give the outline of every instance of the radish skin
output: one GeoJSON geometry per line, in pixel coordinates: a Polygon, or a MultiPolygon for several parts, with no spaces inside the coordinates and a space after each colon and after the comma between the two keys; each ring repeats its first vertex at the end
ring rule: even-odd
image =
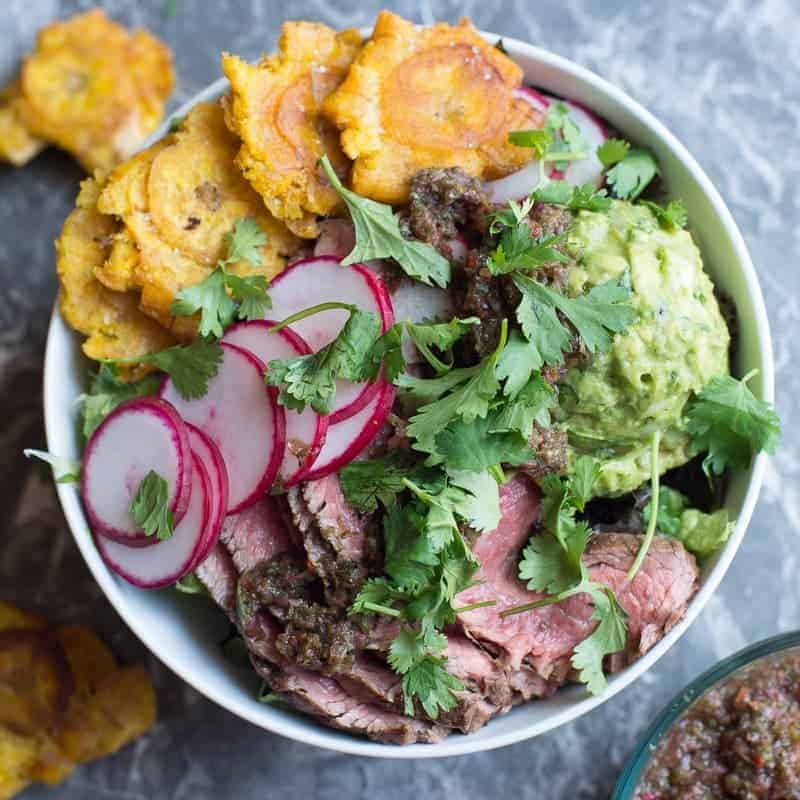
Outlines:
{"type": "MultiPolygon", "coordinates": [[[[300,481],[313,464],[324,442],[330,418],[319,414],[309,406],[302,412],[284,408],[286,423],[286,450],[279,469],[279,478],[285,489],[300,481]]],[[[299,334],[289,328],[271,332],[276,322],[268,320],[257,320],[237,323],[227,330],[222,340],[246,350],[258,358],[267,366],[272,359],[285,359],[310,354],[312,350],[299,334]]]]}
{"type": "Polygon", "coordinates": [[[81,491],[84,505],[91,528],[97,533],[133,547],[150,546],[154,543],[153,537],[147,537],[130,515],[129,508],[142,480],[152,469],[167,481],[169,507],[177,524],[188,508],[192,486],[192,464],[187,432],[180,416],[173,406],[158,397],[135,398],[120,405],[98,427],[89,439],[84,454],[81,491]]]}
{"type": "Polygon", "coordinates": [[[229,489],[226,466],[219,449],[213,441],[196,426],[186,423],[186,427],[193,456],[203,464],[209,481],[209,497],[210,505],[208,519],[195,560],[191,567],[192,571],[206,558],[217,542],[227,510],[229,489]]]}
{"type": "Polygon", "coordinates": [[[218,446],[226,465],[229,482],[228,513],[234,513],[254,503],[273,485],[284,454],[285,444],[285,411],[277,402],[277,390],[265,385],[263,379],[265,364],[249,352],[229,343],[221,342],[223,355],[217,374],[209,381],[207,393],[202,398],[186,401],[178,393],[168,377],[161,385],[161,397],[173,404],[184,419],[201,429],[218,446]]]}
{"type": "Polygon", "coordinates": [[[196,561],[208,520],[210,509],[209,480],[202,462],[198,457],[192,457],[192,487],[189,505],[181,521],[175,525],[172,537],[164,540],[155,539],[153,546],[145,548],[132,547],[96,534],[95,541],[102,558],[113,571],[130,583],[140,588],[153,589],[170,585],[191,571],[196,561]]]}

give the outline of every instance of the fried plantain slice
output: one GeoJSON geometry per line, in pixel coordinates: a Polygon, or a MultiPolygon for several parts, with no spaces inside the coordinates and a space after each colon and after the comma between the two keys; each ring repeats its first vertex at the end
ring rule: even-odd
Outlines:
{"type": "Polygon", "coordinates": [[[320,157],[327,154],[336,171],[344,177],[350,165],[339,146],[337,130],[317,114],[320,104],[341,82],[361,46],[360,35],[353,29],[337,32],[324,24],[309,22],[286,22],[282,27],[277,52],[252,65],[233,55],[223,54],[223,69],[231,84],[231,94],[226,103],[226,123],[243,141],[237,157],[238,166],[263,199],[272,214],[283,221],[297,235],[313,239],[317,234],[316,216],[330,214],[340,208],[341,201],[316,165],[320,157]]]}
{"type": "Polygon", "coordinates": [[[45,619],[37,615],[22,610],[4,601],[0,601],[0,631],[12,629],[41,630],[47,627],[47,623],[45,619]]]}
{"type": "Polygon", "coordinates": [[[35,738],[17,733],[5,726],[0,725],[0,800],[11,798],[31,782],[39,750],[39,744],[35,738]]]}
{"type": "Polygon", "coordinates": [[[22,166],[30,161],[46,146],[45,142],[34,136],[24,124],[20,108],[22,101],[20,83],[17,79],[0,93],[0,160],[8,162],[16,166],[22,166]]]}
{"type": "MultiPolygon", "coordinates": [[[[112,217],[100,214],[95,206],[99,185],[94,179],[87,179],[82,185],[76,209],[68,216],[56,245],[57,268],[60,284],[60,307],[66,321],[70,326],[88,337],[82,347],[88,357],[96,360],[132,357],[163,349],[174,342],[168,331],[139,311],[137,294],[110,291],[95,278],[95,268],[105,262],[113,235],[118,231],[119,225],[112,217]]],[[[130,377],[136,377],[136,371],[128,371],[130,377]]]]}
{"type": "Polygon", "coordinates": [[[34,52],[24,59],[21,76],[22,100],[20,111],[24,123],[33,134],[59,146],[75,155],[90,173],[97,168],[107,169],[133,153],[163,118],[164,104],[173,87],[174,79],[169,49],[155,37],[142,31],[131,34],[125,28],[109,19],[101,9],[94,9],[69,20],[54,23],[40,30],[34,52]]]}
{"type": "Polygon", "coordinates": [[[513,97],[513,90],[522,83],[522,69],[505,55],[483,40],[466,18],[454,27],[443,23],[421,28],[385,10],[378,15],[372,38],[357,56],[344,82],[323,101],[320,112],[339,127],[343,150],[354,162],[351,181],[354,191],[379,201],[396,204],[407,201],[410,177],[421,168],[459,166],[472,175],[493,180],[518,169],[531,159],[531,151],[508,143],[508,134],[511,130],[541,126],[542,118],[527,104],[513,97]]]}
{"type": "Polygon", "coordinates": [[[265,209],[262,199],[242,177],[234,163],[238,142],[224,124],[222,108],[216,103],[204,103],[193,107],[179,130],[114,170],[97,203],[100,211],[120,217],[125,226],[96,275],[107,286],[141,291],[141,309],[182,338],[193,337],[196,325],[192,319],[172,317],[171,306],[178,291],[201,282],[225,254],[226,238],[239,218],[252,217],[267,236],[267,244],[260,250],[261,266],[245,261],[227,265],[227,269],[239,275],[260,274],[270,279],[284,268],[287,259],[297,251],[300,242],[265,209]]]}

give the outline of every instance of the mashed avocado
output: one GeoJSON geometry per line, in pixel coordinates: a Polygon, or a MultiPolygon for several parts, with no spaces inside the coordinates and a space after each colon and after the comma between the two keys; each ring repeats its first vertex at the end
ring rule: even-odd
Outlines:
{"type": "Polygon", "coordinates": [[[568,290],[573,295],[628,272],[632,291],[630,302],[640,315],[625,335],[617,335],[609,352],[595,355],[586,367],[570,369],[563,383],[560,396],[560,420],[568,430],[571,454],[589,454],[603,461],[598,489],[602,495],[618,495],[635,489],[650,477],[649,440],[656,427],[662,431],[660,466],[662,472],[687,462],[692,455],[681,415],[688,398],[715,377],[728,373],[729,333],[714,296],[712,282],[703,270],[701,256],[688,231],[662,229],[648,208],[616,200],[608,213],[580,212],[568,247],[579,264],[570,271],[568,290]]]}

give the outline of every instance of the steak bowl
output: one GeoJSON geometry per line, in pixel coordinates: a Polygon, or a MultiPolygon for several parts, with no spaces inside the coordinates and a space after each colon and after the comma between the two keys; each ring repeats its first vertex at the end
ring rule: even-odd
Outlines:
{"type": "MultiPolygon", "coordinates": [[[[735,474],[728,484],[724,505],[738,524],[724,548],[703,567],[700,589],[680,622],[640,660],[611,678],[603,696],[589,697],[581,686],[563,689],[550,698],[521,705],[470,736],[453,736],[440,743],[402,747],[365,741],[323,727],[310,719],[256,700],[256,676],[228,661],[218,646],[227,629],[227,621],[210,603],[206,605],[171,590],[143,592],[115,577],[104,564],[93,542],[76,487],[59,484],[59,499],[79,550],[106,596],[135,634],[170,668],[201,693],[228,710],[262,728],[296,740],[342,752],[373,757],[412,758],[448,756],[488,750],[537,736],[583,715],[610,698],[649,669],[678,640],[706,604],[726,572],[745,534],[762,482],[766,456],[756,456],[748,470],[735,474]]],[[[661,123],[625,93],[579,65],[527,43],[503,37],[508,54],[524,69],[526,81],[555,95],[570,97],[598,113],[629,139],[652,150],[659,162],[668,197],[679,197],[688,209],[691,230],[701,248],[706,266],[717,286],[732,298],[737,310],[740,325],[737,363],[732,366],[736,376],[758,369],[752,388],[765,401],[773,400],[773,364],[768,322],[759,283],[742,236],[721,197],[692,156],[661,123]]],[[[56,307],[50,323],[44,370],[44,408],[48,450],[70,459],[81,456],[76,423],[76,399],[83,391],[88,364],[81,353],[78,337],[69,330],[56,307]]],[[[206,88],[176,113],[181,116],[196,103],[215,99],[227,89],[222,79],[206,88]]],[[[168,128],[165,124],[154,138],[162,137],[168,128]]],[[[485,37],[493,43],[499,36],[486,33],[485,37]]]]}

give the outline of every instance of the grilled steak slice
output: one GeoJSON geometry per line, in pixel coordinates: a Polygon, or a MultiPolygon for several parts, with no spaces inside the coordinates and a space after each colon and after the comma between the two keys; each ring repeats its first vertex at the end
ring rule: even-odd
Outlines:
{"type": "Polygon", "coordinates": [[[394,744],[431,743],[439,741],[447,735],[447,730],[435,724],[396,713],[362,701],[352,696],[336,681],[325,676],[296,667],[282,668],[256,657],[252,659],[254,667],[272,689],[283,694],[289,703],[302,712],[312,715],[325,725],[352,733],[364,735],[377,741],[394,744]]]}
{"type": "Polygon", "coordinates": [[[225,519],[220,536],[220,541],[230,554],[237,571],[241,574],[260,562],[271,559],[278,554],[290,550],[292,546],[285,524],[274,500],[270,497],[264,497],[254,505],[237,514],[230,515],[225,519]]]}
{"type": "Polygon", "coordinates": [[[333,474],[321,479],[307,482],[289,490],[287,497],[295,526],[302,536],[308,560],[323,582],[328,603],[334,606],[349,606],[358,590],[369,574],[370,564],[374,561],[376,548],[374,534],[369,531],[369,520],[356,512],[345,501],[337,475],[333,474]]]}
{"type": "MultiPolygon", "coordinates": [[[[496,606],[477,609],[458,615],[465,634],[476,640],[486,642],[498,648],[503,664],[512,671],[519,670],[527,660],[550,685],[566,680],[570,671],[570,658],[575,646],[591,634],[598,622],[591,619],[591,604],[587,596],[579,595],[561,603],[502,619],[498,612],[539,599],[540,595],[529,591],[517,577],[517,566],[520,552],[538,515],[538,491],[532,483],[519,476],[501,489],[501,522],[497,529],[480,537],[473,548],[481,565],[480,576],[485,582],[461,593],[457,601],[460,606],[491,598],[497,601],[496,606]]],[[[655,539],[640,572],[632,583],[626,583],[625,576],[641,541],[641,537],[624,534],[601,534],[594,537],[584,557],[590,577],[615,589],[619,602],[628,614],[629,642],[628,652],[610,661],[609,668],[620,668],[644,652],[681,618],[697,587],[697,567],[692,556],[676,541],[660,537],[655,539]]]]}
{"type": "Polygon", "coordinates": [[[238,575],[231,556],[221,544],[217,543],[203,562],[195,569],[195,574],[200,582],[205,586],[213,600],[226,612],[231,619],[235,619],[235,603],[238,575]]]}

